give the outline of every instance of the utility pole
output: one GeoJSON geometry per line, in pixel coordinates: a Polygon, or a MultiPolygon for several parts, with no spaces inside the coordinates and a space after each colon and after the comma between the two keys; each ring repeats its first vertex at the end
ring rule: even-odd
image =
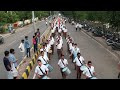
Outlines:
{"type": "Polygon", "coordinates": [[[32,11],[32,18],[33,24],[34,34],[36,29],[34,18],[34,11],[32,11]]]}

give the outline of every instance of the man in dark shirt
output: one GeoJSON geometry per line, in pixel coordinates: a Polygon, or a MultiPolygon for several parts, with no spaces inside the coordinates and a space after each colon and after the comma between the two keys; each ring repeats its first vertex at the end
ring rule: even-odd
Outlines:
{"type": "Polygon", "coordinates": [[[9,51],[6,51],[4,52],[5,56],[3,59],[3,62],[8,74],[8,79],[13,79],[13,77],[11,71],[12,71],[11,64],[9,61],[8,56],[9,58],[9,51]]]}

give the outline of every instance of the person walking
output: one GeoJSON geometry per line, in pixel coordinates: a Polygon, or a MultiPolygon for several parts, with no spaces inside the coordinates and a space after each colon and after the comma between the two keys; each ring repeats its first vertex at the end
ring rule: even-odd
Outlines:
{"type": "Polygon", "coordinates": [[[87,78],[85,79],[93,79],[91,78],[96,77],[94,66],[92,66],[92,62],[90,61],[88,61],[87,65],[86,63],[86,67],[83,71],[83,75],[87,78]]]}
{"type": "Polygon", "coordinates": [[[38,65],[37,65],[35,69],[35,73],[33,77],[34,80],[36,75],[38,79],[42,79],[43,77],[48,75],[48,73],[49,69],[40,61],[42,60],[37,60],[38,65]]]}
{"type": "Polygon", "coordinates": [[[66,67],[68,66],[68,62],[67,59],[65,59],[63,54],[61,54],[61,59],[59,59],[58,64],[59,68],[60,66],[60,71],[62,75],[62,78],[65,79],[66,79],[66,75],[65,74],[62,70],[66,67]]]}
{"type": "Polygon", "coordinates": [[[24,59],[25,53],[24,40],[25,39],[22,39],[20,44],[18,48],[19,48],[21,53],[22,53],[22,59],[24,59]]]}
{"type": "Polygon", "coordinates": [[[27,57],[31,57],[30,48],[30,42],[28,40],[28,36],[25,36],[25,40],[24,45],[27,57]]]}
{"type": "Polygon", "coordinates": [[[77,79],[80,79],[81,77],[82,72],[80,68],[82,66],[85,64],[84,58],[82,57],[80,53],[77,53],[77,57],[72,61],[75,63],[77,70],[77,79]]]}
{"type": "Polygon", "coordinates": [[[59,40],[58,40],[56,45],[57,47],[57,49],[58,59],[60,59],[62,52],[62,42],[61,44],[59,40]]]}

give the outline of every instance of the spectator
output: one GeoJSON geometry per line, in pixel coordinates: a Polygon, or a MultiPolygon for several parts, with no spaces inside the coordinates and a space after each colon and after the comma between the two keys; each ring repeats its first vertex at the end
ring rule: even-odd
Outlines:
{"type": "Polygon", "coordinates": [[[40,43],[40,32],[38,27],[37,31],[38,43],[40,43]]]}
{"type": "Polygon", "coordinates": [[[9,60],[10,62],[14,64],[14,65],[16,69],[18,64],[17,63],[18,60],[15,58],[14,53],[15,55],[15,50],[14,49],[10,49],[9,60]]]}
{"type": "Polygon", "coordinates": [[[20,49],[20,52],[22,52],[22,56],[24,59],[25,53],[25,49],[24,44],[24,40],[21,40],[21,42],[18,48],[20,49]]]}
{"type": "Polygon", "coordinates": [[[28,40],[28,36],[25,36],[25,41],[24,46],[25,44],[25,49],[27,57],[31,57],[30,50],[30,42],[28,40]]]}
{"type": "Polygon", "coordinates": [[[36,51],[36,42],[35,37],[34,35],[32,41],[34,48],[34,54],[36,51]]]}
{"type": "Polygon", "coordinates": [[[12,69],[11,64],[8,58],[9,58],[9,51],[5,51],[4,53],[5,57],[3,58],[3,62],[5,67],[7,71],[8,76],[6,77],[9,79],[13,79],[12,72],[11,74],[12,69]]]}
{"type": "Polygon", "coordinates": [[[36,31],[35,35],[36,47],[36,52],[38,49],[38,40],[37,33],[36,31]]]}

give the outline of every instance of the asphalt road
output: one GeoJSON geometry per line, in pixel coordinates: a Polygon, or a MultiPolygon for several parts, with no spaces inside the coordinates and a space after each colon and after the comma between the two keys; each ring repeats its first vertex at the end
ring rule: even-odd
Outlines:
{"type": "MultiPolygon", "coordinates": [[[[18,65],[22,59],[22,55],[18,47],[21,41],[21,39],[25,39],[24,38],[27,34],[32,48],[32,37],[34,33],[33,24],[31,24],[29,25],[19,29],[15,34],[10,34],[12,35],[7,36],[4,38],[5,42],[5,43],[0,45],[0,79],[6,79],[7,78],[6,74],[6,70],[3,64],[4,51],[7,50],[11,49],[9,48],[14,48],[15,50],[15,56],[18,60],[18,65]]],[[[45,21],[38,21],[36,24],[36,28],[39,28],[41,33],[41,36],[42,34],[47,28],[46,24],[45,26],[45,21]]]]}
{"type": "MultiPolygon", "coordinates": [[[[71,37],[72,36],[74,40],[78,45],[79,49],[80,48],[82,56],[84,57],[86,63],[89,60],[91,60],[93,65],[95,68],[96,74],[98,79],[117,79],[118,71],[117,67],[118,61],[116,61],[116,57],[109,52],[103,47],[92,39],[86,34],[82,31],[77,31],[76,33],[74,26],[73,26],[69,24],[67,24],[68,34],[69,32],[71,37]]],[[[62,78],[61,75],[58,65],[57,66],[58,61],[57,56],[57,51],[55,46],[55,51],[54,55],[53,55],[51,60],[50,63],[53,67],[54,68],[53,72],[50,72],[48,76],[50,76],[50,78],[55,79],[60,79],[62,78]]],[[[65,38],[64,41],[64,49],[63,47],[65,58],[68,59],[68,63],[69,63],[68,67],[69,67],[72,73],[66,78],[69,79],[76,79],[76,71],[74,70],[74,66],[70,59],[68,57],[67,48],[65,38]]],[[[36,68],[34,67],[30,74],[29,79],[32,79],[34,73],[34,69],[36,68]]],[[[36,63],[35,67],[36,65],[37,65],[36,63]]]]}

